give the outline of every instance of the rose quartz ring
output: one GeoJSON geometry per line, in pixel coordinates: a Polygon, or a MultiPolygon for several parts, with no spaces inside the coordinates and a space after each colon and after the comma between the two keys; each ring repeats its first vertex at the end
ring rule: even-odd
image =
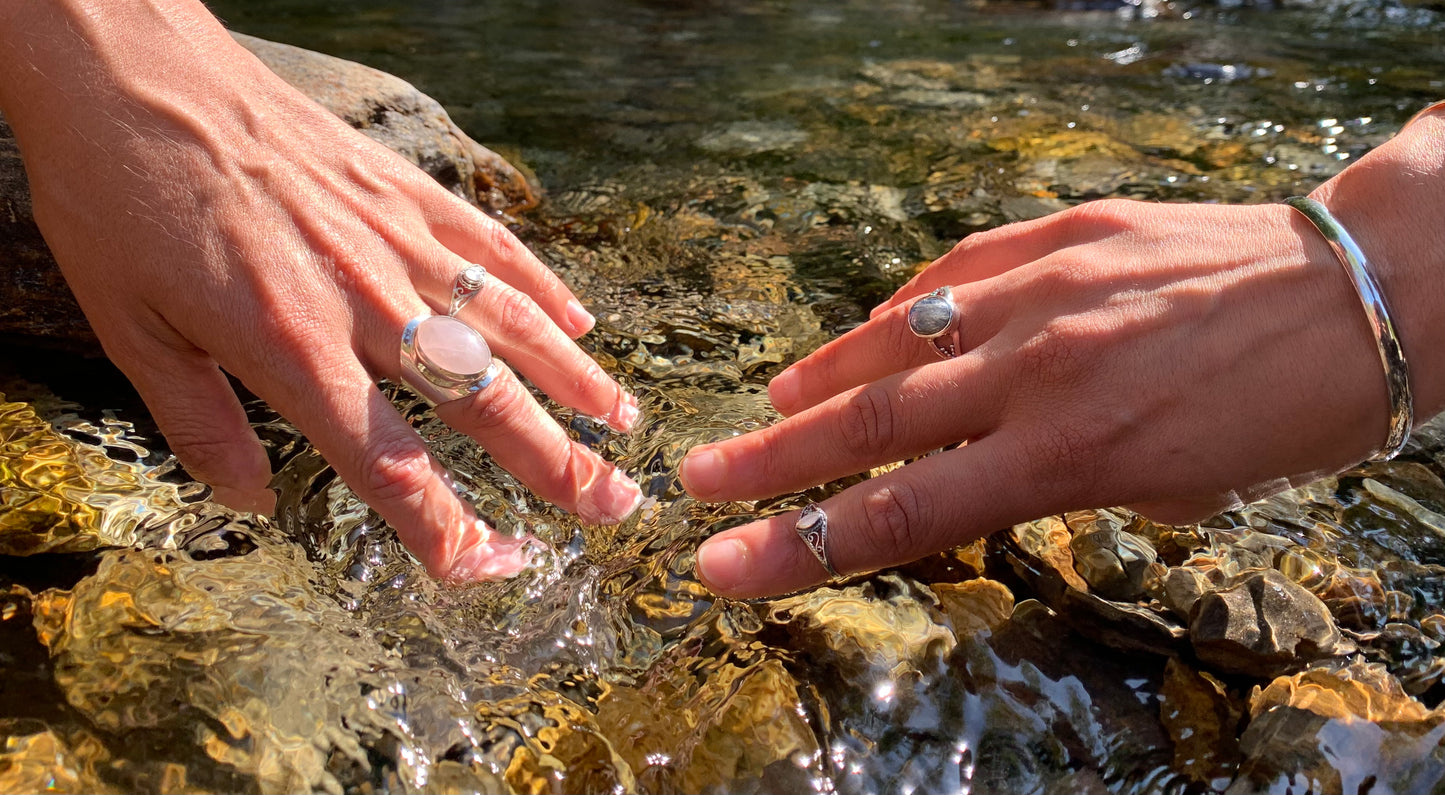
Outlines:
{"type": "Polygon", "coordinates": [[[499,372],[488,344],[481,334],[461,321],[448,315],[427,315],[416,316],[406,326],[402,333],[400,358],[403,380],[432,406],[472,395],[489,385],[499,372]]]}

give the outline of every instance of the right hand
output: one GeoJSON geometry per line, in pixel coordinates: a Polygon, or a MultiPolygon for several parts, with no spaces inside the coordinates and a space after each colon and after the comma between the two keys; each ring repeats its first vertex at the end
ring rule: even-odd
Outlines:
{"type": "MultiPolygon", "coordinates": [[[[33,191],[35,216],[76,297],[107,352],[140,392],[173,451],[192,475],[214,487],[216,499],[244,508],[270,510],[268,461],[225,374],[234,376],[304,432],[353,490],[395,527],[402,541],[434,575],[457,580],[512,574],[525,563],[524,542],[492,536],[450,486],[446,472],[376,386],[378,378],[398,379],[399,335],[410,317],[446,310],[453,278],[469,261],[483,264],[491,274],[482,292],[458,315],[485,335],[494,349],[560,402],[629,431],[638,404],[572,341],[594,323],[564,284],[502,226],[453,195],[400,157],[355,131],[272,74],[192,0],[121,3],[58,0],[34,5],[5,21],[4,106],[22,148],[33,191]]],[[[494,383],[473,397],[437,406],[438,417],[471,436],[537,494],[596,523],[618,523],[642,501],[639,486],[592,451],[570,439],[505,366],[494,383]]]]}

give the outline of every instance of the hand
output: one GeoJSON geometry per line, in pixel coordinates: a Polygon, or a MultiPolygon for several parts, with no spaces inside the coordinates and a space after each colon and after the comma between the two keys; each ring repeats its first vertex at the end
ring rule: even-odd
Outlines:
{"type": "MultiPolygon", "coordinates": [[[[1311,474],[1337,470],[1370,454],[1386,435],[1388,407],[1374,339],[1349,281],[1326,243],[1309,223],[1286,206],[1165,205],[1106,200],[970,237],[902,288],[863,325],[823,347],[772,380],[769,397],[786,419],[771,428],[692,450],[680,473],[689,492],[708,500],[756,499],[795,490],[960,443],[854,486],[821,503],[829,516],[829,560],[845,574],[908,562],[1024,520],[1075,508],[1127,504],[1162,522],[1193,521],[1311,474]],[[947,362],[906,328],[906,312],[913,299],[941,285],[950,285],[961,316],[962,354],[947,362]]],[[[715,592],[740,598],[790,592],[822,581],[825,571],[798,540],[792,512],[724,532],[704,543],[698,553],[699,575],[715,592]]]]}
{"type": "MultiPolygon", "coordinates": [[[[443,469],[374,383],[399,377],[399,334],[414,315],[446,311],[454,277],[469,261],[483,264],[493,276],[459,317],[483,333],[494,349],[558,401],[628,431],[637,414],[636,401],[573,343],[594,321],[560,280],[499,224],[446,191],[398,156],[357,133],[269,72],[192,0],[119,3],[57,0],[6,11],[3,103],[25,155],[38,223],[107,353],[138,388],[172,449],[193,476],[214,486],[216,497],[239,507],[270,510],[268,462],[224,373],[233,375],[303,431],[356,493],[382,515],[434,575],[462,579],[513,573],[525,560],[518,541],[493,537],[453,491],[443,469]]],[[[573,443],[505,366],[497,380],[474,397],[437,406],[437,416],[476,440],[539,495],[600,524],[621,521],[642,499],[637,485],[586,447],[573,443]]]]}

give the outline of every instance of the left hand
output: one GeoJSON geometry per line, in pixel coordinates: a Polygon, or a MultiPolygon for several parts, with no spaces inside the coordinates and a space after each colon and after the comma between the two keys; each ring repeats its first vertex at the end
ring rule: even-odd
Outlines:
{"type": "MultiPolygon", "coordinates": [[[[962,443],[851,487],[826,500],[829,560],[843,574],[881,569],[952,547],[1015,523],[1070,509],[1125,504],[1162,521],[1191,521],[1288,484],[1290,478],[1342,468],[1369,455],[1386,435],[1388,409],[1375,342],[1350,282],[1327,244],[1307,220],[1286,206],[1173,205],[1107,200],[972,236],[905,286],[867,322],[794,365],[770,383],[771,401],[786,418],[773,427],[691,450],[679,472],[690,494],[708,500],[758,499],[788,492],[962,443]],[[946,361],[907,328],[906,311],[914,298],[947,283],[961,318],[961,354],[946,361]]],[[[698,549],[698,574],[719,595],[751,597],[791,592],[823,581],[826,572],[796,536],[794,511],[720,533],[698,549]]]]}

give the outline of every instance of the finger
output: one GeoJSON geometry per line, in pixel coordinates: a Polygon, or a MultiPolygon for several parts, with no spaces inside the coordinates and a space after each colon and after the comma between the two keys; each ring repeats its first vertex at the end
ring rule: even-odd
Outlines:
{"type": "Polygon", "coordinates": [[[202,351],[179,340],[174,345],[151,339],[139,340],[127,350],[115,352],[111,359],[124,371],[148,407],[170,449],[193,478],[212,487],[212,499],[237,510],[269,514],[274,510],[275,496],[268,488],[271,474],[268,458],[227,378],[214,361],[202,351]]]}
{"type": "MultiPolygon", "coordinates": [[[[1032,481],[1019,462],[1018,445],[998,433],[967,446],[931,456],[851,488],[822,503],[828,518],[827,548],[829,559],[840,573],[856,573],[897,565],[964,543],[1015,523],[1066,509],[1062,495],[1050,493],[1050,483],[1032,481]],[[1020,483],[1038,483],[1026,489],[1019,488],[1020,483]]],[[[797,511],[722,532],[702,544],[697,552],[698,574],[705,585],[721,596],[750,598],[788,593],[823,582],[828,575],[794,531],[797,511]]]]}
{"type": "Polygon", "coordinates": [[[528,295],[489,277],[479,294],[458,313],[458,317],[475,328],[483,330],[490,345],[555,400],[591,416],[602,418],[614,429],[624,433],[632,431],[639,414],[638,401],[609,375],[550,319],[528,295]]]}
{"type": "MultiPolygon", "coordinates": [[[[768,386],[770,399],[776,409],[785,416],[790,416],[852,388],[909,369],[943,361],[931,341],[918,337],[910,330],[907,319],[909,306],[896,307],[831,341],[775,377],[768,386]]],[[[982,291],[970,290],[966,286],[953,291],[956,321],[955,345],[961,353],[977,349],[994,336],[1007,320],[1011,310],[1011,302],[987,296],[982,291]]]]}
{"type": "Polygon", "coordinates": [[[528,555],[524,541],[493,534],[453,490],[446,469],[430,455],[422,438],[402,418],[347,349],[317,354],[312,362],[296,368],[289,379],[274,372],[265,381],[266,391],[255,390],[302,431],[361,500],[373,508],[395,529],[401,541],[435,577],[458,581],[508,576],[526,566],[528,555]]]}
{"type": "Polygon", "coordinates": [[[587,523],[616,525],[632,513],[642,501],[641,489],[633,480],[585,446],[572,441],[507,368],[501,367],[492,382],[471,396],[436,405],[436,415],[450,426],[474,438],[501,465],[541,497],[581,516],[587,523]]]}
{"type": "Polygon", "coordinates": [[[553,322],[573,338],[583,336],[595,326],[595,319],[554,272],[544,264],[504,226],[457,197],[446,194],[428,216],[431,232],[440,243],[467,261],[481,264],[501,280],[531,297],[553,322]]]}
{"type": "Polygon", "coordinates": [[[918,274],[869,314],[874,317],[944,285],[962,285],[991,278],[1065,248],[1100,239],[1117,231],[1112,225],[1090,223],[1096,215],[1085,204],[1075,208],[1038,219],[1010,224],[966,237],[949,252],[918,274]]]}
{"type": "Polygon", "coordinates": [[[696,497],[710,501],[759,499],[804,488],[925,453],[948,444],[987,434],[996,421],[1001,391],[978,358],[964,357],[938,366],[911,370],[850,391],[765,429],[692,449],[681,464],[679,473],[686,490],[696,497]]]}

